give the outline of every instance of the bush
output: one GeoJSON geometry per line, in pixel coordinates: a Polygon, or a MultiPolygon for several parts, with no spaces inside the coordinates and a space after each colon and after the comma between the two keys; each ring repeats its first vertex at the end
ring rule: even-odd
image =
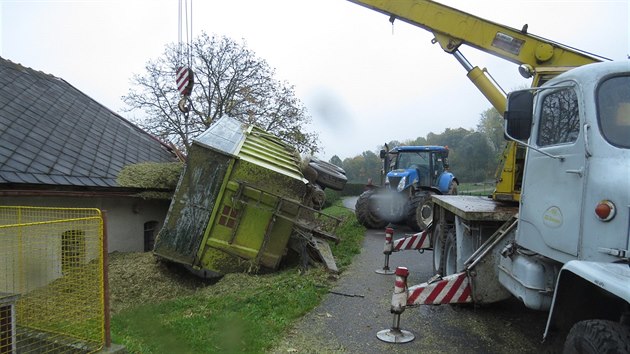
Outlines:
{"type": "Polygon", "coordinates": [[[340,192],[339,192],[328,188],[324,190],[326,198],[325,200],[324,207],[325,208],[331,207],[336,202],[340,200],[341,198],[340,192]]]}

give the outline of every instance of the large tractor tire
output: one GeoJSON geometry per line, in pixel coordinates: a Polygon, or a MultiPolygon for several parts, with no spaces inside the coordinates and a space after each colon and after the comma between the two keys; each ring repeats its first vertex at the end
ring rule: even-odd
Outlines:
{"type": "Polygon", "coordinates": [[[338,191],[342,190],[347,182],[347,178],[343,169],[335,165],[315,158],[311,158],[308,165],[317,172],[316,183],[323,187],[326,187],[338,191]]]}
{"type": "Polygon", "coordinates": [[[413,230],[417,232],[426,229],[431,224],[433,217],[433,205],[431,198],[432,192],[422,192],[413,196],[409,202],[407,209],[406,223],[413,230]]]}
{"type": "Polygon", "coordinates": [[[361,194],[357,200],[355,207],[355,214],[359,223],[367,228],[372,229],[382,229],[389,223],[378,216],[375,207],[371,201],[371,197],[377,190],[368,190],[361,194]]]}
{"type": "Polygon", "coordinates": [[[607,353],[630,353],[630,327],[616,322],[601,320],[585,320],[577,323],[571,328],[564,345],[563,354],[570,354],[579,353],[584,354],[607,353]]]}

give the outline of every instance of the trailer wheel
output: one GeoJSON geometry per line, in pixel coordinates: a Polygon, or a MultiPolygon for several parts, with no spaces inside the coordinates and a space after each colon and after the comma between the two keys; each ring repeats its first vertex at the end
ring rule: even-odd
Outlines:
{"type": "Polygon", "coordinates": [[[563,352],[564,354],[585,353],[630,353],[630,327],[619,323],[605,320],[585,320],[577,323],[572,327],[565,342],[563,352]]]}
{"type": "Polygon", "coordinates": [[[377,190],[369,190],[362,193],[357,200],[355,207],[355,214],[360,224],[367,228],[372,229],[383,229],[387,225],[387,221],[383,220],[377,213],[375,207],[371,201],[371,197],[375,192],[377,190]]]}

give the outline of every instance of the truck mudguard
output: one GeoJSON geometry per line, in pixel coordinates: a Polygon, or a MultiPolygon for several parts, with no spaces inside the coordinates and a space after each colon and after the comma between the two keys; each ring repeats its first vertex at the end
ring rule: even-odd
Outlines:
{"type": "Polygon", "coordinates": [[[440,176],[438,182],[438,187],[441,193],[445,194],[448,193],[451,182],[455,179],[455,176],[450,172],[443,172],[440,176]]]}
{"type": "Polygon", "coordinates": [[[566,263],[562,268],[559,275],[544,335],[545,339],[552,329],[568,329],[576,320],[588,319],[596,316],[600,319],[607,319],[618,321],[619,317],[615,318],[616,313],[620,316],[624,305],[630,302],[630,265],[626,263],[609,263],[575,260],[566,263]],[[612,313],[613,318],[606,318],[612,313]],[[565,311],[568,307],[572,311],[565,311]],[[601,294],[610,294],[605,297],[601,294]]]}

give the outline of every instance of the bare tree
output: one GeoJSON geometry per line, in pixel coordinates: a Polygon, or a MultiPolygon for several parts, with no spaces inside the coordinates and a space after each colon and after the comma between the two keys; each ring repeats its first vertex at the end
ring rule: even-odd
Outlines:
{"type": "Polygon", "coordinates": [[[195,136],[206,130],[217,119],[224,115],[231,116],[245,123],[256,125],[275,134],[293,145],[302,153],[313,154],[319,150],[317,135],[304,129],[311,119],[301,102],[294,96],[294,87],[285,82],[281,82],[273,78],[275,73],[263,59],[257,58],[251,50],[247,49],[244,43],[239,44],[226,37],[209,36],[203,32],[199,37],[195,38],[189,46],[167,45],[163,56],[146,64],[144,75],[133,75],[131,88],[123,100],[132,110],[137,109],[144,111],[145,117],[135,120],[138,124],[148,131],[187,150],[195,136]],[[193,69],[195,82],[191,96],[192,110],[187,114],[182,113],[177,107],[180,97],[175,81],[175,71],[182,66],[189,66],[193,69]]]}

